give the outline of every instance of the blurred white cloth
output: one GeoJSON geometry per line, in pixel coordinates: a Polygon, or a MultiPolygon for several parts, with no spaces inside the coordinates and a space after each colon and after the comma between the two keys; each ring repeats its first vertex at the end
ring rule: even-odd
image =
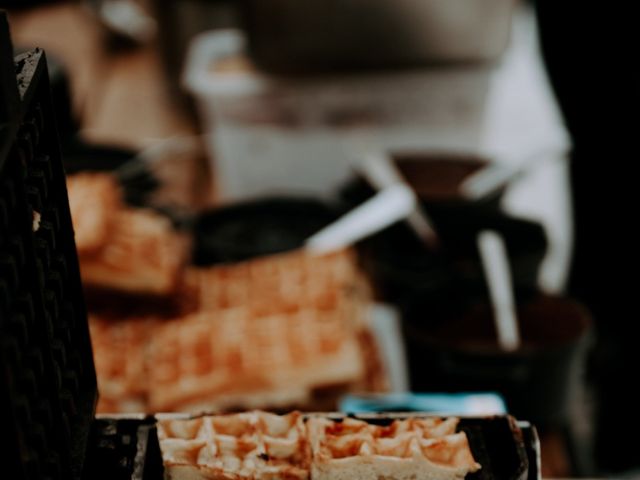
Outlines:
{"type": "Polygon", "coordinates": [[[519,165],[527,159],[542,163],[512,186],[507,193],[504,203],[505,210],[518,216],[540,221],[546,230],[550,245],[540,273],[540,286],[549,293],[561,292],[566,284],[572,244],[571,217],[567,162],[567,153],[570,147],[570,139],[551,89],[538,46],[535,16],[531,8],[523,7],[515,15],[510,45],[504,57],[491,76],[485,112],[483,132],[479,149],[500,161],[519,165]]]}

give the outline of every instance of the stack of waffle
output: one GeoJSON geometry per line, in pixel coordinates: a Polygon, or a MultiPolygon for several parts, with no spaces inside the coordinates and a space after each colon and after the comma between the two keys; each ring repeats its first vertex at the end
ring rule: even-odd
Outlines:
{"type": "Polygon", "coordinates": [[[195,411],[239,408],[317,406],[317,391],[330,391],[337,394],[360,385],[368,373],[361,334],[366,329],[367,301],[344,275],[351,256],[346,252],[328,257],[308,259],[300,252],[243,263],[233,267],[220,267],[197,272],[200,280],[195,291],[193,271],[187,290],[200,299],[195,313],[172,319],[133,318],[117,321],[92,315],[90,323],[101,395],[100,411],[129,411],[135,407],[149,411],[195,411]],[[298,297],[288,297],[286,285],[291,281],[288,271],[297,277],[298,297]],[[322,289],[309,278],[316,273],[325,285],[322,289]],[[262,280],[258,273],[268,268],[272,274],[262,280]],[[254,302],[244,296],[254,291],[254,302]],[[205,295],[207,287],[215,294],[205,295]]]}
{"type": "Polygon", "coordinates": [[[279,407],[310,404],[314,388],[347,387],[362,378],[365,371],[364,359],[355,331],[351,325],[358,307],[350,299],[340,298],[335,305],[324,305],[322,309],[312,304],[295,310],[263,315],[255,315],[249,306],[232,308],[223,311],[199,313],[161,326],[154,335],[151,343],[149,380],[153,386],[149,397],[151,411],[187,410],[192,411],[235,407],[252,408],[264,405],[279,407]]]}
{"type": "Polygon", "coordinates": [[[144,412],[147,408],[148,387],[146,353],[148,341],[158,321],[154,318],[121,319],[105,318],[91,314],[89,320],[94,358],[100,396],[98,410],[102,412],[144,412]]]}
{"type": "Polygon", "coordinates": [[[359,420],[346,418],[338,421],[319,415],[312,416],[305,420],[296,412],[281,416],[260,412],[253,412],[224,416],[208,416],[191,419],[160,419],[158,429],[166,476],[170,479],[313,479],[378,479],[383,478],[406,479],[453,480],[463,478],[468,473],[477,471],[481,466],[474,460],[465,432],[456,432],[458,418],[411,418],[394,421],[386,426],[375,425],[359,420]]]}
{"type": "Polygon", "coordinates": [[[122,203],[120,191],[113,176],[97,173],[84,173],[68,176],[67,186],[83,283],[88,286],[137,294],[165,295],[176,289],[181,270],[187,258],[188,246],[184,238],[176,233],[168,219],[150,210],[128,208],[122,203]]]}
{"type": "Polygon", "coordinates": [[[377,365],[366,342],[368,303],[365,289],[360,289],[350,253],[346,252],[322,258],[309,259],[302,253],[297,252],[239,264],[234,267],[216,267],[200,271],[191,270],[184,289],[184,298],[190,297],[192,313],[170,319],[142,317],[115,320],[92,315],[90,321],[101,398],[99,411],[191,411],[268,407],[329,408],[335,406],[336,396],[348,390],[360,389],[369,375],[380,378],[383,372],[371,372],[368,365],[377,365]],[[297,296],[289,296],[292,275],[296,277],[297,296]],[[261,278],[259,272],[271,269],[271,275],[261,278]],[[320,281],[316,284],[313,279],[316,274],[320,281]]]}
{"type": "Polygon", "coordinates": [[[90,323],[100,394],[99,412],[160,411],[195,411],[240,408],[334,408],[337,396],[348,390],[380,390],[386,386],[367,323],[370,294],[356,266],[355,254],[347,250],[319,257],[298,251],[232,264],[205,268],[186,266],[186,241],[173,231],[170,222],[154,212],[124,206],[114,179],[106,174],[90,173],[70,176],[68,186],[83,280],[89,288],[90,323]]]}
{"type": "Polygon", "coordinates": [[[250,261],[210,268],[189,268],[185,276],[185,296],[193,298],[199,310],[211,312],[233,308],[249,308],[253,316],[264,316],[298,311],[303,308],[310,308],[320,311],[334,309],[341,298],[366,296],[367,292],[356,266],[356,259],[351,250],[322,256],[312,256],[300,251],[275,255],[250,261]]]}

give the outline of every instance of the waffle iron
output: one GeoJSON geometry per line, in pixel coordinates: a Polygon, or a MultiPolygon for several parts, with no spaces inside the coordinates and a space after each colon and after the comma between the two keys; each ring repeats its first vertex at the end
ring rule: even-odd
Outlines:
{"type": "Polygon", "coordinates": [[[114,421],[94,419],[97,396],[96,377],[66,188],[49,86],[45,53],[38,49],[13,57],[6,15],[0,12],[0,243],[0,456],[3,467],[2,477],[14,480],[38,479],[125,478],[161,478],[161,461],[146,463],[148,441],[154,428],[152,419],[114,421]],[[153,464],[159,468],[154,472],[146,466],[153,464]]]}

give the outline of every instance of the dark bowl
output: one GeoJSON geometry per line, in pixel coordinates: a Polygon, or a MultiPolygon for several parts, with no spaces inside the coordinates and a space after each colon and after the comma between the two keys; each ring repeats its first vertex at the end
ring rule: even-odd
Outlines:
{"type": "Polygon", "coordinates": [[[523,345],[518,350],[511,352],[501,350],[497,343],[492,310],[485,302],[468,308],[463,314],[453,313],[433,322],[428,310],[405,317],[403,324],[408,355],[412,390],[460,392],[479,391],[497,391],[504,396],[510,413],[543,426],[565,425],[569,417],[569,405],[583,366],[591,325],[590,315],[580,304],[568,299],[540,296],[518,303],[518,321],[523,345]]]}
{"type": "MultiPolygon", "coordinates": [[[[363,263],[375,281],[376,290],[382,299],[412,309],[426,308],[447,311],[454,306],[463,309],[470,304],[486,299],[486,288],[483,271],[476,244],[478,232],[486,229],[495,230],[504,238],[516,287],[521,292],[537,290],[539,268],[547,249],[547,239],[543,227],[538,223],[511,217],[501,210],[500,204],[506,188],[498,189],[491,195],[475,201],[464,198],[459,191],[460,185],[471,175],[490,164],[490,160],[477,155],[457,152],[405,152],[392,153],[391,157],[400,172],[418,195],[424,211],[432,221],[441,241],[441,249],[434,251],[426,248],[404,221],[400,222],[360,243],[363,263]]],[[[340,189],[339,196],[345,209],[349,209],[373,196],[376,190],[362,177],[356,176],[340,189]]]]}
{"type": "Polygon", "coordinates": [[[314,198],[296,197],[268,197],[261,199],[233,205],[204,212],[196,218],[194,226],[194,264],[201,265],[235,262],[257,257],[291,250],[301,247],[306,239],[339,216],[338,209],[330,204],[314,198]]]}
{"type": "Polygon", "coordinates": [[[537,290],[539,269],[547,249],[547,238],[542,226],[534,222],[510,217],[500,212],[493,212],[480,209],[476,211],[469,210],[465,216],[439,214],[433,215],[432,219],[441,239],[441,248],[436,251],[427,248],[405,222],[400,222],[360,243],[359,247],[363,264],[374,280],[375,285],[381,299],[397,304],[402,308],[450,308],[452,304],[463,308],[467,304],[487,298],[485,277],[476,242],[479,232],[489,229],[498,232],[504,240],[509,258],[512,278],[517,291],[523,294],[537,290]]]}

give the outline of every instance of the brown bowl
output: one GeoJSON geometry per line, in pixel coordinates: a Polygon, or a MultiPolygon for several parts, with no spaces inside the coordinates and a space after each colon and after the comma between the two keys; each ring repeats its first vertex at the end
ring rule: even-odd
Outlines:
{"type": "MultiPolygon", "coordinates": [[[[436,203],[469,203],[460,193],[460,188],[464,181],[475,173],[491,164],[490,160],[479,155],[453,152],[400,152],[392,154],[392,159],[397,168],[408,183],[414,190],[422,201],[429,205],[436,203]]],[[[494,201],[499,200],[504,192],[503,188],[490,198],[494,201]]]]}

